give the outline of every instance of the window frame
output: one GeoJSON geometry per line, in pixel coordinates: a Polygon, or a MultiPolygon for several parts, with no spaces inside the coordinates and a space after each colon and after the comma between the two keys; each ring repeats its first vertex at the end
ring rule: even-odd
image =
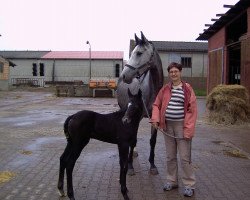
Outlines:
{"type": "Polygon", "coordinates": [[[117,79],[120,75],[120,64],[116,63],[118,64],[115,64],[115,77],[117,77],[117,79]]]}
{"type": "Polygon", "coordinates": [[[45,76],[45,67],[44,63],[39,63],[39,75],[41,76],[45,76]]]}
{"type": "Polygon", "coordinates": [[[38,76],[37,71],[37,63],[32,63],[32,75],[34,76],[38,76]]]}
{"type": "Polygon", "coordinates": [[[182,56],[181,59],[181,63],[183,68],[192,68],[192,57],[186,56],[182,56]]]}

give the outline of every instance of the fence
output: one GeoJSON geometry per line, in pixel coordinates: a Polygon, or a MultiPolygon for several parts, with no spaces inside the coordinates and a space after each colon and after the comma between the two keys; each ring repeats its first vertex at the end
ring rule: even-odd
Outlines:
{"type": "Polygon", "coordinates": [[[11,80],[11,84],[15,86],[25,85],[29,86],[44,87],[45,83],[44,78],[12,78],[11,80]]]}

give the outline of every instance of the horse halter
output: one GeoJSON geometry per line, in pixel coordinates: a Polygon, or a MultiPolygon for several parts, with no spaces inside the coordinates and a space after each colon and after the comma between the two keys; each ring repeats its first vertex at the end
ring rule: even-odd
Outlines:
{"type": "Polygon", "coordinates": [[[153,58],[154,54],[154,51],[153,51],[149,60],[149,61],[138,67],[137,68],[131,65],[127,64],[125,64],[125,66],[133,70],[136,70],[137,78],[141,77],[144,73],[144,72],[148,70],[144,69],[145,66],[150,66],[152,63],[153,58]]]}

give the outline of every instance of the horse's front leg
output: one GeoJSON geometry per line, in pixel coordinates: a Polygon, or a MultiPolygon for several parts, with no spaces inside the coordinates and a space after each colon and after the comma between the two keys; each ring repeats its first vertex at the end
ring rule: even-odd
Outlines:
{"type": "Polygon", "coordinates": [[[129,198],[127,194],[128,190],[126,186],[126,177],[128,169],[128,159],[129,149],[129,145],[127,144],[121,144],[123,145],[118,145],[119,151],[120,170],[120,178],[121,192],[125,200],[129,200],[129,198]]]}
{"type": "Polygon", "coordinates": [[[151,127],[151,132],[150,147],[150,154],[149,158],[150,166],[150,172],[153,176],[154,175],[158,174],[158,170],[154,163],[155,152],[155,148],[157,136],[157,129],[156,129],[153,127],[151,127]]]}
{"type": "Polygon", "coordinates": [[[128,170],[127,174],[131,176],[134,175],[135,175],[135,173],[133,165],[133,158],[134,148],[135,146],[134,145],[130,147],[129,155],[128,160],[128,170]]]}

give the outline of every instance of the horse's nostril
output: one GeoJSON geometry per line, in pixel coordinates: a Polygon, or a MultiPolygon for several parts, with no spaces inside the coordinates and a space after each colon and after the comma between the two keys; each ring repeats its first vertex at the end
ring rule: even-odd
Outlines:
{"type": "Polygon", "coordinates": [[[130,120],[126,117],[122,118],[123,125],[124,124],[129,124],[130,122],[130,120]]]}
{"type": "Polygon", "coordinates": [[[124,81],[126,77],[124,76],[126,75],[123,75],[123,79],[124,81]]]}

